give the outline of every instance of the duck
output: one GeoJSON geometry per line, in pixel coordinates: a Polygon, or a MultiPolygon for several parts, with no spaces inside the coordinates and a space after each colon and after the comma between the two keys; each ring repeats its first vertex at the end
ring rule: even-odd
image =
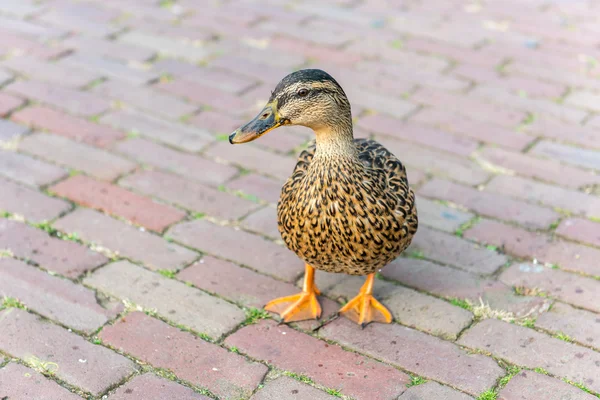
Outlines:
{"type": "Polygon", "coordinates": [[[278,228],[285,245],[305,263],[303,287],[300,293],[275,299],[265,305],[265,310],[278,314],[284,323],[320,318],[322,310],[317,297],[321,294],[315,283],[315,270],[367,277],[358,294],[339,309],[339,314],[364,327],[371,322],[392,323],[392,313],[373,296],[376,273],[399,256],[410,244],[418,228],[418,219],[414,192],[410,189],[405,167],[396,156],[375,140],[354,137],[351,105],[342,87],[331,75],[321,69],[301,69],[286,76],[277,84],[268,101],[256,117],[229,135],[230,144],[243,144],[257,139],[281,126],[298,125],[312,129],[316,138],[299,156],[293,172],[282,188],[277,207],[278,228]]]}

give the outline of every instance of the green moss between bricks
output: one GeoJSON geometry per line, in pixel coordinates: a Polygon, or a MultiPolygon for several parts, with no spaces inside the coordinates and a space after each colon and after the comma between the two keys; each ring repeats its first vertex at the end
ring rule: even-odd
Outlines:
{"type": "Polygon", "coordinates": [[[410,376],[411,380],[406,386],[409,387],[421,385],[427,382],[427,381],[425,378],[417,376],[410,376]]]}
{"type": "Polygon", "coordinates": [[[19,300],[16,298],[6,296],[2,298],[2,302],[0,302],[0,308],[13,308],[26,309],[26,306],[19,300]]]}
{"type": "Polygon", "coordinates": [[[478,398],[478,400],[496,400],[497,398],[498,393],[494,390],[490,389],[480,394],[480,395],[478,398]]]}
{"type": "Polygon", "coordinates": [[[450,303],[454,305],[462,308],[469,311],[472,311],[473,307],[472,303],[469,301],[465,299],[456,298],[453,298],[449,299],[450,303]]]}
{"type": "Polygon", "coordinates": [[[304,375],[303,375],[288,371],[285,371],[282,373],[286,376],[290,377],[303,383],[310,384],[314,384],[314,381],[310,378],[304,375]]]}
{"type": "Polygon", "coordinates": [[[251,307],[252,308],[249,308],[245,309],[246,313],[246,320],[241,324],[244,325],[250,325],[255,323],[260,320],[270,318],[270,314],[265,310],[251,307]]]}
{"type": "Polygon", "coordinates": [[[173,279],[176,277],[177,272],[172,270],[162,269],[156,271],[161,274],[163,276],[168,278],[173,279]]]}

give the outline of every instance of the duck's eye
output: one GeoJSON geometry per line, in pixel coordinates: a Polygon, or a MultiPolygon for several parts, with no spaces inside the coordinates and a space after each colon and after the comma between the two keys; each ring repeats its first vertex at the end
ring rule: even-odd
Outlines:
{"type": "Polygon", "coordinates": [[[304,88],[301,89],[297,92],[298,96],[303,97],[307,96],[309,92],[309,90],[304,88]]]}

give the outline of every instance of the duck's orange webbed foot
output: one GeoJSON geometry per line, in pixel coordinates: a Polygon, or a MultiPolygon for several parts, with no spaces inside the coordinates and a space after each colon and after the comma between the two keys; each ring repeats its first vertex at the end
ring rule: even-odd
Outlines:
{"type": "Polygon", "coordinates": [[[307,264],[305,268],[306,273],[302,292],[298,294],[279,298],[271,301],[265,306],[265,310],[279,314],[285,323],[289,322],[298,321],[309,319],[318,319],[321,315],[321,307],[317,299],[320,292],[316,287],[314,283],[314,268],[307,264]]]}
{"type": "Polygon", "coordinates": [[[375,273],[368,275],[368,276],[358,295],[339,310],[339,313],[343,315],[347,318],[355,322],[363,327],[371,322],[392,323],[392,316],[388,309],[384,306],[376,299],[372,296],[373,284],[375,273]]]}

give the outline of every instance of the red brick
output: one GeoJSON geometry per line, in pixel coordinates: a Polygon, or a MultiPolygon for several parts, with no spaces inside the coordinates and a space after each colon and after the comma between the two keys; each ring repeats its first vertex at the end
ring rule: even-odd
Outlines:
{"type": "Polygon", "coordinates": [[[530,124],[523,127],[523,130],[533,135],[544,137],[595,148],[600,148],[600,131],[589,126],[582,126],[578,124],[570,123],[566,123],[556,118],[546,115],[537,115],[534,121],[530,124]]]}
{"type": "Polygon", "coordinates": [[[586,127],[589,126],[595,128],[600,128],[600,117],[596,116],[597,117],[593,117],[587,122],[586,127]]]}
{"type": "Polygon", "coordinates": [[[274,20],[259,25],[259,29],[270,34],[275,34],[279,37],[283,36],[294,39],[302,40],[324,46],[339,47],[357,38],[356,29],[348,29],[348,26],[344,29],[340,29],[340,25],[330,23],[326,24],[318,24],[319,21],[316,19],[311,21],[305,26],[299,26],[294,24],[290,24],[282,21],[274,20]],[[285,30],[282,30],[282,22],[285,26],[285,30]]]}
{"type": "Polygon", "coordinates": [[[523,263],[514,265],[499,277],[505,284],[533,289],[540,290],[560,300],[578,307],[587,309],[598,313],[600,309],[597,299],[597,294],[600,289],[600,284],[597,280],[579,275],[556,269],[546,268],[538,264],[535,265],[523,263]]]}
{"type": "MultiPolygon", "coordinates": [[[[276,67],[284,68],[287,72],[282,75],[275,75],[280,81],[289,71],[299,67],[306,62],[306,58],[304,54],[289,49],[283,48],[276,49],[278,56],[272,58],[273,50],[271,45],[264,49],[254,46],[250,46],[241,44],[237,40],[229,42],[221,42],[220,48],[224,54],[232,54],[255,63],[265,64],[276,67]]],[[[337,52],[330,49],[330,57],[343,59],[344,52],[337,52]]],[[[307,48],[303,47],[308,51],[316,51],[320,53],[321,49],[317,49],[314,45],[307,48]]],[[[255,32],[253,29],[251,32],[255,32]]],[[[268,72],[265,70],[265,74],[268,72]]]]}
{"type": "Polygon", "coordinates": [[[39,129],[43,129],[65,137],[99,147],[106,147],[111,143],[124,137],[124,133],[117,131],[105,126],[74,117],[64,113],[41,106],[33,106],[24,109],[14,114],[11,118],[16,121],[33,127],[39,129]]]}
{"type": "Polygon", "coordinates": [[[368,115],[358,120],[357,125],[367,131],[388,136],[445,151],[459,155],[467,156],[478,148],[478,144],[474,141],[449,134],[441,131],[412,124],[402,123],[400,120],[382,115],[368,115]]]}
{"type": "Polygon", "coordinates": [[[18,1],[11,1],[9,0],[0,5],[0,11],[4,14],[9,14],[18,17],[22,19],[40,12],[44,11],[45,7],[43,5],[34,3],[32,0],[18,1]]]}
{"type": "Polygon", "coordinates": [[[110,108],[109,102],[91,93],[79,91],[56,85],[42,82],[30,81],[20,81],[7,86],[5,90],[11,93],[33,100],[48,104],[67,111],[68,112],[80,116],[88,117],[103,113],[110,108]]]}
{"type": "Polygon", "coordinates": [[[496,194],[493,194],[438,179],[433,179],[420,188],[419,194],[429,197],[433,197],[450,201],[454,203],[459,204],[482,215],[515,222],[530,228],[538,228],[543,229],[549,226],[559,218],[559,214],[553,211],[496,194]]]}
{"type": "Polygon", "coordinates": [[[276,240],[281,238],[280,233],[278,228],[277,211],[274,207],[265,207],[247,216],[242,222],[242,226],[249,230],[269,237],[276,240]]]}
{"type": "Polygon", "coordinates": [[[231,189],[241,191],[244,193],[252,195],[272,203],[277,203],[279,199],[283,182],[282,180],[276,180],[255,174],[247,174],[228,182],[226,186],[231,189]]]}
{"type": "Polygon", "coordinates": [[[179,378],[199,386],[206,387],[212,392],[224,398],[245,398],[250,395],[262,380],[267,371],[267,367],[258,363],[247,361],[241,356],[228,351],[216,345],[207,342],[192,334],[181,331],[162,322],[139,312],[135,312],[127,316],[125,320],[104,329],[101,334],[101,338],[110,345],[147,362],[156,367],[168,369],[174,372],[179,378]],[[155,351],[161,347],[162,351],[155,351]]]}
{"type": "MultiPolygon", "coordinates": [[[[398,98],[398,94],[408,93],[414,88],[416,84],[414,80],[406,79],[400,79],[395,75],[390,75],[379,73],[368,68],[358,71],[349,66],[345,66],[321,62],[314,66],[329,72],[340,84],[344,88],[352,106],[353,115],[360,115],[360,110],[357,105],[361,97],[360,88],[373,92],[398,98]]],[[[266,89],[268,90],[272,89],[272,86],[266,89]]],[[[267,91],[267,96],[271,93],[267,91]]]]}
{"type": "Polygon", "coordinates": [[[0,30],[0,47],[5,51],[9,51],[12,53],[32,55],[44,59],[50,59],[58,56],[66,52],[66,48],[59,45],[45,45],[33,39],[27,38],[17,33],[2,23],[9,21],[10,20],[2,18],[2,22],[0,30]]]}
{"type": "Polygon", "coordinates": [[[155,86],[164,91],[186,99],[200,105],[207,106],[221,111],[232,112],[235,114],[245,111],[249,105],[240,98],[234,95],[215,88],[192,81],[188,79],[177,79],[174,81],[160,84],[155,86]]]}
{"type": "Polygon", "coordinates": [[[221,219],[236,220],[247,214],[259,206],[255,203],[236,196],[186,179],[178,176],[156,171],[140,171],[121,180],[119,184],[146,195],[159,198],[167,202],[192,210],[205,213],[209,216],[221,219]]]}
{"type": "Polygon", "coordinates": [[[352,106],[356,105],[365,109],[372,111],[384,113],[398,118],[402,118],[414,112],[417,108],[415,105],[404,99],[400,99],[396,96],[383,94],[376,90],[371,91],[367,89],[351,86],[344,89],[347,94],[351,102],[352,106]]]}
{"type": "Polygon", "coordinates": [[[600,152],[594,150],[571,146],[544,140],[537,143],[528,153],[531,154],[573,165],[584,168],[599,170],[600,168],[600,152]]]}
{"type": "Polygon", "coordinates": [[[379,70],[378,73],[385,71],[389,74],[399,76],[403,75],[404,70],[404,66],[408,65],[412,66],[414,72],[425,71],[440,73],[449,67],[449,62],[438,57],[428,55],[424,55],[395,48],[389,40],[381,39],[378,37],[370,37],[362,42],[356,42],[348,47],[349,50],[359,49],[362,54],[371,57],[381,57],[386,61],[360,61],[357,66],[372,67],[363,69],[379,70]]]}
{"type": "MultiPolygon", "coordinates": [[[[450,304],[437,298],[400,286],[390,285],[389,294],[379,294],[383,282],[377,282],[376,295],[380,298],[393,315],[395,321],[402,325],[410,327],[447,339],[456,339],[460,332],[470,325],[474,316],[468,311],[450,304]]],[[[350,279],[355,280],[357,284],[352,291],[345,290],[347,299],[359,292],[364,280],[360,278],[350,277],[350,279]]],[[[337,287],[331,289],[336,292],[337,287]]]]}
{"type": "Polygon", "coordinates": [[[477,164],[470,160],[453,155],[427,149],[423,147],[392,139],[386,139],[380,138],[378,141],[382,144],[398,158],[403,163],[408,166],[408,172],[410,176],[412,167],[422,171],[443,177],[454,179],[460,182],[471,185],[480,184],[488,180],[489,174],[481,169],[477,164]]]}
{"type": "Polygon", "coordinates": [[[153,139],[166,144],[192,152],[196,152],[200,150],[213,140],[208,131],[157,118],[151,115],[141,113],[130,110],[120,110],[106,115],[101,118],[101,122],[108,124],[118,129],[132,133],[136,133],[142,136],[153,139]]]}
{"type": "Polygon", "coordinates": [[[419,229],[407,251],[410,255],[411,252],[418,252],[422,253],[423,257],[443,263],[446,263],[476,274],[487,275],[492,274],[508,261],[506,257],[488,249],[480,247],[476,244],[450,234],[434,230],[423,225],[419,229]]]}
{"type": "Polygon", "coordinates": [[[58,64],[77,68],[107,77],[113,79],[135,85],[144,85],[159,78],[155,73],[135,64],[125,64],[118,61],[102,57],[96,54],[72,53],[67,57],[63,57],[58,64]]]}
{"type": "Polygon", "coordinates": [[[316,382],[325,386],[338,389],[345,395],[360,398],[366,398],[376,393],[380,399],[394,399],[405,390],[405,385],[409,380],[407,375],[393,368],[354,353],[344,351],[341,347],[328,344],[310,336],[300,333],[282,325],[277,325],[271,321],[264,321],[259,324],[243,328],[227,338],[225,342],[228,346],[235,346],[251,357],[257,359],[262,359],[280,368],[312,378],[316,382]]]}
{"type": "Polygon", "coordinates": [[[298,292],[298,288],[291,284],[278,281],[269,277],[259,274],[247,268],[239,267],[232,263],[209,256],[205,256],[202,260],[195,263],[178,274],[178,279],[192,283],[198,288],[218,295],[245,306],[261,308],[269,301],[275,298],[291,295],[298,292]]]}
{"type": "Polygon", "coordinates": [[[586,348],[552,338],[528,328],[492,319],[487,319],[476,325],[463,335],[459,343],[465,346],[483,350],[514,364],[531,368],[543,368],[551,373],[581,383],[598,392],[600,384],[596,379],[600,374],[600,354],[586,348]]]}
{"type": "Polygon", "coordinates": [[[86,71],[73,67],[66,66],[59,63],[50,62],[34,57],[26,56],[24,57],[15,57],[2,62],[2,65],[12,70],[21,75],[27,76],[28,78],[51,83],[67,87],[76,88],[84,87],[102,76],[96,73],[86,71]]]}
{"type": "Polygon", "coordinates": [[[260,272],[275,276],[288,282],[292,282],[301,274],[303,263],[296,255],[286,248],[264,239],[262,237],[228,227],[216,225],[204,220],[196,220],[191,222],[179,224],[168,231],[168,235],[188,246],[200,249],[201,251],[227,259],[249,267],[260,272]]]}
{"type": "Polygon", "coordinates": [[[481,83],[497,81],[497,80],[505,78],[500,75],[496,68],[484,67],[476,65],[470,64],[460,64],[451,70],[451,74],[459,77],[463,79],[473,81],[473,83],[481,83]]]}
{"type": "Polygon", "coordinates": [[[136,165],[128,160],[102,150],[94,148],[85,144],[75,142],[57,135],[41,133],[30,135],[19,143],[19,150],[60,165],[84,172],[97,178],[104,180],[112,181],[121,175],[134,169],[136,165]]]}
{"type": "Polygon", "coordinates": [[[51,237],[44,232],[19,222],[4,219],[0,219],[0,247],[9,250],[17,257],[31,260],[46,269],[71,278],[76,278],[83,273],[105,263],[107,260],[104,256],[76,243],[51,237]]]}
{"type": "Polygon", "coordinates": [[[79,174],[51,187],[50,190],[60,196],[68,198],[82,205],[101,210],[111,214],[120,216],[149,229],[157,231],[162,231],[168,226],[182,219],[185,213],[172,207],[157,203],[146,197],[141,196],[109,183],[97,181],[79,174]]]}
{"type": "Polygon", "coordinates": [[[576,73],[565,73],[564,68],[548,68],[548,65],[533,65],[520,61],[515,61],[507,66],[506,71],[511,74],[525,75],[533,78],[557,83],[574,87],[581,87],[590,90],[596,90],[600,89],[600,83],[598,83],[596,79],[589,78],[576,73]]]}
{"type": "Polygon", "coordinates": [[[468,93],[475,100],[491,102],[487,104],[497,104],[499,107],[525,111],[532,113],[548,114],[557,118],[567,121],[577,123],[581,122],[586,117],[586,112],[584,111],[558,104],[548,99],[537,99],[526,97],[510,93],[503,88],[498,88],[479,86],[468,93]]]}
{"type": "Polygon", "coordinates": [[[152,87],[140,86],[126,83],[119,80],[109,80],[93,88],[94,93],[101,95],[126,104],[152,113],[152,114],[172,119],[176,119],[194,112],[199,108],[196,106],[185,102],[173,96],[160,92],[152,87]]]}
{"type": "MultiPolygon", "coordinates": [[[[454,233],[458,229],[464,224],[474,218],[474,215],[436,202],[417,196],[417,204],[419,220],[420,224],[432,227],[436,229],[450,233],[454,233]]],[[[411,184],[414,182],[410,179],[411,184]]]]}
{"type": "Polygon", "coordinates": [[[26,101],[22,99],[5,93],[0,93],[0,117],[6,117],[10,113],[22,106],[26,101]]]}
{"type": "Polygon", "coordinates": [[[553,24],[548,24],[546,18],[534,18],[530,21],[520,20],[515,20],[511,24],[514,29],[529,35],[534,35],[542,40],[554,40],[568,43],[572,43],[576,46],[594,46],[598,43],[595,37],[590,37],[588,32],[587,32],[582,29],[571,29],[557,22],[553,24]]]}
{"type": "Polygon", "coordinates": [[[238,170],[233,167],[217,163],[199,156],[177,151],[144,139],[134,138],[117,144],[114,149],[119,152],[132,158],[141,163],[151,165],[184,176],[188,179],[196,180],[200,182],[212,185],[219,185],[224,183],[234,176],[238,174],[238,170]],[[205,172],[210,170],[210,174],[205,172]]]}
{"type": "Polygon", "coordinates": [[[82,286],[75,284],[68,280],[52,276],[45,272],[17,260],[9,259],[0,259],[0,296],[17,298],[25,304],[28,308],[33,310],[45,317],[57,321],[66,326],[85,333],[90,334],[103,325],[110,319],[115,317],[122,309],[121,304],[111,304],[106,308],[98,304],[94,292],[82,286]]]}
{"type": "Polygon", "coordinates": [[[564,269],[600,276],[600,267],[597,262],[600,255],[600,250],[585,246],[557,239],[553,240],[549,237],[524,230],[493,221],[484,220],[465,233],[466,237],[485,243],[493,244],[499,246],[503,251],[521,258],[536,259],[541,262],[555,264],[564,269]]]}
{"type": "Polygon", "coordinates": [[[244,312],[235,306],[218,298],[209,295],[197,289],[188,286],[181,282],[166,277],[125,261],[120,261],[108,265],[98,270],[92,275],[83,280],[86,285],[96,288],[117,298],[126,299],[146,309],[154,310],[162,317],[200,333],[204,333],[216,339],[233,329],[245,319],[244,312]]]}
{"type": "Polygon", "coordinates": [[[577,341],[585,345],[600,349],[600,319],[597,314],[583,310],[577,309],[565,304],[557,302],[553,306],[549,311],[541,315],[536,321],[537,326],[552,332],[565,334],[577,341]]]}
{"type": "Polygon", "coordinates": [[[480,51],[468,48],[452,45],[446,42],[440,41],[433,39],[415,36],[408,39],[403,43],[403,48],[420,52],[441,56],[447,59],[457,61],[460,63],[471,64],[490,68],[491,69],[500,64],[505,57],[499,54],[492,55],[484,54],[480,51]]]}
{"type": "Polygon", "coordinates": [[[593,246],[600,247],[600,224],[586,219],[576,218],[568,218],[570,219],[563,220],[556,230],[556,233],[568,239],[593,245],[593,246]]]}
{"type": "Polygon", "coordinates": [[[385,277],[399,281],[404,285],[440,296],[450,298],[470,299],[475,305],[482,301],[494,309],[505,310],[513,313],[517,316],[530,316],[549,307],[549,301],[541,298],[516,296],[511,287],[488,278],[484,278],[452,268],[417,259],[404,259],[400,258],[386,267],[382,272],[385,277]]]}
{"type": "Polygon", "coordinates": [[[150,21],[147,25],[150,27],[155,27],[155,29],[160,30],[161,25],[168,25],[167,22],[172,22],[176,15],[174,11],[168,7],[158,7],[154,4],[137,1],[132,4],[127,4],[117,1],[110,1],[111,4],[111,8],[123,12],[136,12],[136,16],[142,17],[144,20],[149,19],[150,21]]]}
{"type": "Polygon", "coordinates": [[[160,237],[90,209],[80,208],[60,219],[53,224],[55,228],[68,233],[75,234],[83,240],[100,246],[120,255],[143,263],[149,268],[154,270],[161,269],[169,270],[182,268],[196,259],[198,255],[194,252],[176,244],[170,243],[160,237]]]}
{"type": "Polygon", "coordinates": [[[261,173],[283,179],[287,179],[291,175],[296,164],[295,158],[291,157],[287,157],[269,152],[258,148],[251,144],[241,145],[233,145],[223,142],[219,142],[208,149],[205,154],[217,159],[221,159],[233,164],[239,165],[243,167],[255,170],[261,173]]]}
{"type": "Polygon", "coordinates": [[[15,183],[6,179],[0,178],[0,210],[23,216],[26,220],[37,223],[47,220],[51,220],[57,217],[71,208],[70,204],[63,200],[51,197],[29,188],[15,183]]]}
{"type": "Polygon", "coordinates": [[[234,73],[210,68],[197,68],[190,73],[184,75],[185,79],[213,88],[229,93],[238,94],[250,88],[256,84],[254,79],[234,73]]]}
{"type": "Polygon", "coordinates": [[[544,205],[558,208],[578,214],[583,214],[589,216],[600,217],[600,201],[597,197],[573,190],[547,184],[514,176],[500,175],[494,178],[490,183],[486,185],[486,191],[490,191],[500,193],[525,200],[534,203],[538,202],[544,205]]]}
{"type": "Polygon", "coordinates": [[[477,46],[490,38],[492,35],[490,30],[486,30],[483,26],[469,25],[455,17],[446,23],[433,26],[428,26],[417,21],[411,22],[407,28],[405,22],[398,18],[393,24],[394,28],[402,32],[414,32],[419,36],[424,36],[430,39],[448,42],[453,45],[472,48],[477,46]]]}
{"type": "Polygon", "coordinates": [[[182,77],[195,71],[199,68],[197,65],[187,61],[179,59],[167,58],[163,58],[158,60],[152,64],[153,69],[162,74],[166,74],[174,76],[182,77]]]}
{"type": "Polygon", "coordinates": [[[8,309],[0,313],[0,318],[3,322],[0,326],[0,349],[17,357],[24,359],[27,363],[39,366],[41,361],[49,363],[48,370],[53,372],[56,377],[95,395],[98,395],[133,373],[136,369],[135,365],[123,356],[119,355],[104,347],[94,345],[82,338],[56,325],[43,321],[38,317],[23,310],[15,309],[8,309]],[[105,367],[110,364],[110,368],[105,367]]]}
{"type": "MultiPolygon", "coordinates": [[[[435,57],[415,56],[414,53],[398,52],[403,56],[396,56],[399,60],[393,62],[381,61],[362,61],[356,64],[357,69],[361,71],[366,71],[398,80],[405,84],[418,85],[451,91],[457,91],[465,89],[469,86],[468,82],[449,75],[443,75],[438,70],[446,68],[448,64],[440,59],[435,57]],[[418,57],[426,60],[420,62],[418,57]]],[[[393,54],[395,53],[389,52],[385,54],[393,54]]]]}
{"type": "Polygon", "coordinates": [[[596,397],[581,390],[558,379],[530,371],[522,371],[510,380],[506,387],[500,391],[498,400],[536,400],[544,398],[570,399],[573,400],[594,400],[596,397]]]}
{"type": "Polygon", "coordinates": [[[67,172],[64,169],[30,157],[10,151],[0,150],[0,174],[12,180],[20,182],[27,185],[37,187],[49,184],[67,176],[67,172]]]}
{"type": "MultiPolygon", "coordinates": [[[[206,49],[206,47],[212,48],[211,43],[206,43],[213,41],[216,36],[215,32],[208,32],[207,27],[201,26],[200,29],[191,29],[189,24],[182,24],[189,19],[194,18],[194,15],[188,15],[189,9],[182,4],[178,4],[176,9],[170,8],[178,11],[172,12],[171,23],[166,23],[158,24],[154,21],[142,18],[137,18],[128,25],[134,27],[137,32],[141,31],[155,35],[161,39],[165,38],[180,41],[180,44],[186,44],[191,47],[189,53],[199,49],[206,49]],[[181,21],[183,23],[174,20],[178,15],[182,15],[187,14],[181,21]]],[[[163,12],[153,4],[148,4],[143,7],[153,14],[157,14],[164,18],[167,13],[163,12]]],[[[156,15],[149,18],[155,19],[156,15]]],[[[197,55],[202,55],[199,51],[197,55]]]]}
{"type": "Polygon", "coordinates": [[[474,119],[481,122],[496,124],[507,127],[515,127],[526,118],[526,112],[510,110],[503,106],[482,102],[481,100],[468,96],[457,95],[429,89],[421,88],[416,93],[411,96],[411,101],[418,103],[425,104],[444,109],[449,111],[458,113],[468,118],[474,119]]]}
{"type": "Polygon", "coordinates": [[[269,149],[285,154],[293,152],[296,153],[295,149],[302,147],[308,141],[310,136],[312,136],[312,132],[308,128],[297,126],[285,126],[287,127],[278,128],[277,131],[263,137],[261,137],[261,140],[255,142],[256,145],[264,148],[269,149]]]}
{"type": "Polygon", "coordinates": [[[324,327],[319,333],[326,338],[338,342],[344,346],[400,367],[414,373],[458,388],[470,394],[477,395],[492,386],[498,378],[504,375],[504,371],[491,359],[481,355],[469,354],[453,344],[411,329],[397,325],[371,324],[363,329],[342,317],[324,327]]]}
{"type": "Polygon", "coordinates": [[[426,173],[422,171],[417,170],[413,170],[408,173],[407,172],[407,177],[410,183],[410,185],[413,189],[417,187],[422,183],[428,179],[428,177],[426,173]]]}
{"type": "MultiPolygon", "coordinates": [[[[365,276],[351,276],[346,274],[321,271],[317,271],[315,281],[318,288],[329,296],[343,303],[352,298],[361,288],[365,281],[365,276]]],[[[385,299],[393,294],[398,294],[398,286],[393,283],[380,280],[374,284],[374,292],[375,296],[381,299],[385,299]]],[[[297,282],[297,286],[300,286],[305,282],[302,276],[297,282]]]]}
{"type": "Polygon", "coordinates": [[[115,41],[96,38],[89,36],[72,36],[61,42],[64,46],[77,50],[80,53],[90,53],[103,56],[107,58],[119,60],[127,62],[132,61],[144,62],[151,58],[155,53],[151,50],[146,49],[121,43],[115,41]]]}
{"type": "Polygon", "coordinates": [[[245,119],[230,116],[223,112],[205,110],[189,119],[189,123],[208,131],[215,135],[219,134],[223,135],[227,135],[231,133],[236,129],[244,124],[245,119]]]}
{"type": "Polygon", "coordinates": [[[527,177],[533,178],[571,188],[578,188],[585,185],[600,183],[600,177],[594,175],[588,171],[574,167],[562,165],[561,163],[551,160],[540,159],[526,154],[516,153],[498,148],[485,148],[476,156],[481,160],[492,165],[518,174],[527,177]]]}
{"type": "Polygon", "coordinates": [[[256,62],[244,57],[233,54],[224,54],[215,59],[210,61],[209,65],[214,68],[214,67],[229,71],[237,74],[255,79],[269,85],[275,85],[285,76],[289,73],[289,69],[276,66],[272,66],[265,62],[256,62]]]}
{"type": "Polygon", "coordinates": [[[530,78],[512,75],[506,76],[499,75],[494,69],[490,68],[483,69],[472,65],[462,65],[452,71],[455,74],[478,82],[486,87],[497,88],[501,88],[520,95],[524,94],[533,97],[545,97],[553,99],[560,98],[566,90],[566,86],[554,83],[544,82],[530,78]]]}
{"type": "Polygon", "coordinates": [[[41,374],[20,364],[12,363],[0,370],[0,395],[7,399],[32,399],[55,400],[79,400],[82,398],[70,392],[55,382],[45,377],[41,374]]]}
{"type": "Polygon", "coordinates": [[[270,40],[267,49],[272,52],[278,53],[281,51],[303,56],[307,58],[314,59],[323,62],[329,62],[344,65],[352,65],[362,58],[357,54],[339,50],[326,46],[322,46],[309,43],[303,40],[278,37],[270,40]]]}
{"type": "Polygon", "coordinates": [[[432,381],[430,381],[423,384],[413,386],[406,391],[398,400],[420,400],[433,399],[456,400],[472,400],[472,397],[460,392],[432,381]]]}
{"type": "Polygon", "coordinates": [[[256,394],[251,397],[251,400],[277,400],[281,399],[281,396],[288,396],[285,398],[291,398],[299,400],[335,400],[335,397],[317,389],[307,384],[303,384],[296,380],[285,376],[280,377],[268,382],[265,387],[259,390],[256,394]]]}
{"type": "Polygon", "coordinates": [[[113,400],[131,400],[131,395],[144,400],[161,400],[167,398],[181,400],[209,400],[209,398],[193,391],[192,389],[149,373],[135,377],[124,385],[118,388],[108,399],[113,400]]]}
{"type": "Polygon", "coordinates": [[[62,7],[55,7],[40,16],[39,20],[50,25],[59,26],[68,26],[71,31],[88,34],[93,36],[104,37],[118,33],[121,29],[114,25],[110,24],[110,21],[116,19],[120,14],[115,10],[108,10],[104,8],[89,4],[63,4],[62,7]]]}
{"type": "MultiPolygon", "coordinates": [[[[249,105],[246,115],[248,117],[253,116],[259,113],[263,109],[265,105],[268,101],[271,93],[274,87],[278,84],[280,80],[279,80],[274,84],[260,84],[245,92],[241,97],[247,101],[249,105]]],[[[241,121],[245,124],[248,120],[248,118],[245,118],[241,121]]]]}
{"type": "Polygon", "coordinates": [[[29,128],[15,123],[9,120],[4,119],[0,119],[0,145],[5,145],[10,148],[14,145],[18,139],[25,135],[29,133],[30,129],[29,128]]]}
{"type": "Polygon", "coordinates": [[[410,117],[410,121],[414,121],[420,123],[430,125],[449,132],[468,137],[477,141],[498,145],[505,148],[519,151],[523,149],[536,138],[507,129],[499,127],[493,126],[486,122],[473,120],[466,117],[462,117],[458,118],[454,113],[444,111],[437,108],[425,108],[410,117]]]}

